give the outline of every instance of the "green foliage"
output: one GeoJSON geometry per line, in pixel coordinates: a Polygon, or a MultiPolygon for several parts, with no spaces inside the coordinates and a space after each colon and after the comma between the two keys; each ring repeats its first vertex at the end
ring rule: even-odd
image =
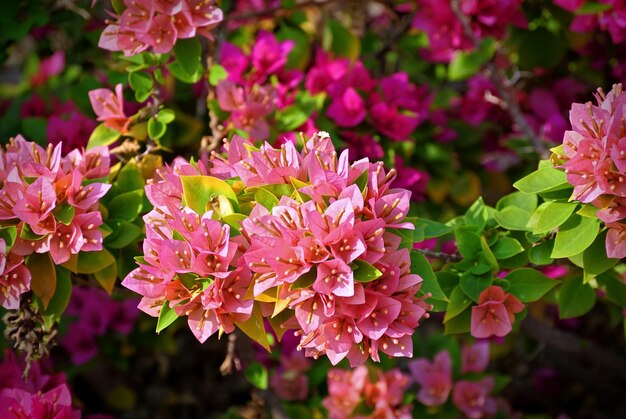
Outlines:
{"type": "Polygon", "coordinates": [[[518,298],[523,302],[533,302],[538,300],[560,282],[552,279],[551,279],[534,269],[530,268],[522,268],[510,272],[505,278],[510,284],[507,291],[509,292],[518,298]]]}
{"type": "Polygon", "coordinates": [[[107,146],[112,144],[120,138],[121,134],[117,131],[105,125],[105,123],[99,124],[92,133],[87,144],[87,150],[100,146],[107,146]]]}
{"type": "Polygon", "coordinates": [[[356,266],[354,268],[354,280],[360,282],[370,282],[382,276],[382,272],[370,264],[360,259],[356,259],[351,263],[356,266]]]}
{"type": "Polygon", "coordinates": [[[577,276],[565,280],[559,289],[558,294],[559,316],[563,319],[581,316],[591,310],[595,304],[596,300],[596,291],[588,285],[583,283],[583,277],[577,276]]]}
{"type": "Polygon", "coordinates": [[[257,388],[265,391],[268,387],[268,371],[263,365],[258,362],[253,362],[244,369],[244,375],[249,382],[257,388]]]}
{"type": "Polygon", "coordinates": [[[156,329],[156,333],[158,334],[172,324],[179,317],[173,308],[170,308],[168,300],[163,303],[163,304],[159,313],[156,329]]]}
{"type": "Polygon", "coordinates": [[[480,47],[477,51],[463,52],[457,52],[450,63],[448,69],[448,79],[451,81],[457,81],[464,80],[475,74],[488,62],[489,62],[495,53],[497,47],[495,39],[491,38],[485,38],[481,43],[480,47]]]}

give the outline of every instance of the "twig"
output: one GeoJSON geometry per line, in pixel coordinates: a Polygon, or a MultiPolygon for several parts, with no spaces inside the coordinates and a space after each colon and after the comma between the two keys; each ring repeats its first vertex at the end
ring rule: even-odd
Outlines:
{"type": "Polygon", "coordinates": [[[453,254],[442,252],[436,251],[428,249],[414,249],[417,251],[425,255],[426,256],[447,261],[448,262],[457,262],[463,259],[461,255],[457,253],[451,253],[453,254]]]}
{"type": "Polygon", "coordinates": [[[220,368],[220,373],[224,376],[232,374],[234,370],[239,371],[241,370],[241,361],[236,353],[236,349],[237,333],[231,333],[228,335],[227,352],[225,358],[220,368]]]}
{"type": "MultiPolygon", "coordinates": [[[[495,85],[498,92],[514,122],[529,139],[535,152],[545,159],[549,157],[548,149],[541,136],[534,131],[524,116],[511,88],[512,84],[503,72],[492,62],[488,62],[486,65],[491,82],[495,85]]],[[[460,8],[459,0],[450,0],[451,7],[454,13],[459,20],[463,28],[465,35],[469,38],[476,48],[480,48],[481,44],[481,40],[474,34],[469,18],[463,14],[460,8]]]]}

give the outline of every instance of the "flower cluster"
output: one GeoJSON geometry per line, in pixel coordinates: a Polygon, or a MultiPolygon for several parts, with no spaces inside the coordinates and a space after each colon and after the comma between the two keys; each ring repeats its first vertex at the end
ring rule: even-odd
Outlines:
{"type": "Polygon", "coordinates": [[[123,88],[121,83],[116,85],[115,89],[115,93],[110,90],[105,88],[101,88],[89,91],[89,98],[93,111],[98,116],[97,120],[102,122],[107,126],[123,134],[126,133],[132,120],[132,118],[126,116],[124,109],[123,88]]]}
{"type": "MultiPolygon", "coordinates": [[[[600,10],[596,13],[591,13],[577,14],[570,25],[570,29],[574,32],[593,32],[599,29],[609,33],[613,43],[623,43],[626,39],[624,32],[626,28],[626,5],[623,1],[615,0],[606,0],[601,2],[602,6],[607,5],[609,8],[600,10]]],[[[587,0],[555,0],[555,3],[561,7],[571,12],[575,12],[587,4],[594,5],[587,0]]]]}
{"type": "Polygon", "coordinates": [[[270,114],[293,103],[294,88],[299,84],[303,76],[299,70],[286,70],[288,54],[295,46],[294,41],[285,41],[279,42],[274,35],[268,32],[260,31],[249,54],[245,54],[240,48],[227,42],[221,43],[220,62],[228,74],[227,78],[219,82],[216,88],[217,99],[222,111],[231,112],[226,123],[231,123],[234,128],[246,132],[253,140],[263,141],[270,137],[270,127],[268,120],[270,114]]]}
{"type": "Polygon", "coordinates": [[[67,262],[73,254],[83,251],[96,251],[102,249],[102,233],[98,228],[102,223],[102,217],[98,207],[98,200],[108,191],[110,185],[96,181],[105,177],[109,174],[109,154],[106,148],[95,148],[85,152],[75,150],[63,157],[61,151],[61,144],[44,148],[19,136],[10,141],[9,145],[0,152],[0,221],[17,225],[17,238],[9,250],[6,241],[1,245],[0,258],[4,274],[0,279],[2,305],[6,308],[17,308],[19,295],[29,289],[30,273],[21,266],[24,257],[34,253],[49,253],[56,265],[67,262]]]}
{"type": "Polygon", "coordinates": [[[323,406],[328,410],[330,418],[339,419],[352,417],[356,414],[355,410],[359,407],[358,417],[377,418],[383,417],[390,418],[400,418],[407,419],[412,417],[412,405],[403,403],[405,392],[411,384],[411,378],[396,368],[386,372],[375,369],[368,371],[367,367],[362,366],[352,370],[330,369],[328,373],[328,395],[322,402],[323,406]]]}
{"type": "Polygon", "coordinates": [[[77,365],[85,363],[97,355],[98,351],[98,343],[97,338],[112,330],[125,336],[131,332],[138,313],[136,309],[137,301],[133,299],[118,301],[111,299],[104,290],[87,287],[73,287],[71,299],[65,313],[77,320],[69,325],[68,330],[61,340],[60,345],[69,352],[73,363],[77,365]]]}
{"type": "Polygon", "coordinates": [[[42,362],[32,363],[27,381],[22,376],[24,368],[12,352],[7,350],[4,354],[4,358],[0,366],[0,418],[28,418],[45,419],[49,418],[66,419],[80,418],[80,412],[72,408],[72,401],[70,392],[65,380],[64,374],[52,374],[42,362]]]}
{"type": "Polygon", "coordinates": [[[367,120],[377,132],[395,141],[405,141],[418,125],[427,118],[430,99],[425,87],[418,87],[410,82],[407,73],[401,72],[384,77],[378,83],[360,60],[355,62],[342,58],[335,59],[324,52],[318,51],[315,64],[307,74],[305,85],[311,94],[327,93],[330,99],[327,115],[341,128],[353,128],[367,120]]]}
{"type": "MultiPolygon", "coordinates": [[[[434,0],[418,0],[417,5],[417,11],[412,23],[413,27],[426,33],[429,40],[429,48],[421,53],[426,58],[435,62],[448,62],[458,50],[470,50],[473,46],[472,40],[467,36],[461,22],[452,9],[451,2],[434,0]]],[[[485,37],[492,36],[498,39],[503,38],[508,25],[512,24],[521,27],[526,27],[526,19],[521,9],[522,0],[482,0],[468,2],[464,1],[460,2],[460,12],[469,19],[474,36],[480,39],[485,37]]]]}
{"type": "Polygon", "coordinates": [[[626,225],[622,222],[626,217],[626,124],[623,119],[626,108],[626,99],[621,84],[617,84],[607,95],[600,88],[596,94],[597,106],[590,102],[573,104],[570,113],[570,120],[573,130],[565,132],[563,143],[563,153],[558,158],[565,161],[562,166],[567,174],[567,181],[574,186],[573,198],[585,203],[590,203],[601,209],[596,214],[608,227],[606,242],[607,256],[614,258],[626,258],[626,225]]]}
{"type": "MultiPolygon", "coordinates": [[[[478,381],[463,379],[453,383],[453,379],[451,359],[449,352],[445,350],[440,352],[433,358],[432,362],[425,358],[420,358],[410,362],[409,367],[412,377],[420,387],[416,398],[423,404],[430,407],[442,406],[448,399],[452,392],[452,402],[467,418],[479,418],[489,415],[493,415],[497,412],[496,401],[491,396],[494,384],[493,377],[485,377],[478,381]]],[[[465,374],[472,373],[479,374],[484,372],[489,362],[489,342],[479,341],[472,345],[463,346],[461,373],[465,374]]]]}
{"type": "Polygon", "coordinates": [[[471,320],[471,335],[477,338],[487,338],[493,336],[502,337],[511,332],[513,324],[515,320],[515,314],[523,311],[525,305],[510,293],[506,293],[500,286],[490,286],[479,295],[478,305],[472,307],[471,320]]]}
{"type": "Polygon", "coordinates": [[[417,294],[423,279],[410,273],[410,250],[401,247],[400,230],[415,228],[405,218],[409,209],[410,191],[389,188],[396,172],[386,172],[381,163],[373,164],[364,158],[350,165],[347,150],[338,156],[328,134],[320,133],[313,136],[300,153],[290,141],[276,149],[266,144],[257,149],[237,136],[229,145],[227,159],[215,154],[210,172],[203,163],[194,165],[178,160],[172,167],[159,171],[159,178],[146,187],[146,193],[155,209],[145,216],[147,238],[144,242],[144,259],[138,268],[126,277],[122,284],[144,296],[140,308],[156,317],[164,306],[188,317],[190,328],[201,342],[218,330],[228,333],[238,324],[247,320],[257,305],[265,318],[287,315],[283,328],[295,329],[307,356],[327,355],[334,365],[346,356],[353,365],[360,365],[369,357],[378,362],[380,352],[393,356],[412,356],[411,336],[429,307],[417,294]],[[198,205],[195,193],[204,188],[212,193],[198,205]],[[230,228],[236,219],[238,231],[230,228]]]}
{"type": "Polygon", "coordinates": [[[126,56],[134,55],[149,49],[156,53],[169,53],[178,39],[192,38],[199,34],[212,40],[211,30],[223,19],[223,11],[215,5],[213,0],[124,0],[126,8],[114,21],[109,23],[101,35],[98,46],[104,49],[112,51],[123,51],[126,56]]]}

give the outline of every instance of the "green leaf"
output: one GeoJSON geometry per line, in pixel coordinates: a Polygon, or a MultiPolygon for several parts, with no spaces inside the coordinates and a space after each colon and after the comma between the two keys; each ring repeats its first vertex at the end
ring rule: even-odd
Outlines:
{"type": "Polygon", "coordinates": [[[466,333],[470,332],[471,320],[471,310],[466,308],[463,312],[448,321],[444,325],[444,333],[445,335],[466,333]]]}
{"type": "Polygon", "coordinates": [[[266,390],[268,387],[268,372],[266,368],[260,363],[255,361],[249,365],[244,369],[244,375],[249,382],[256,387],[262,390],[266,390]]]}
{"type": "Polygon", "coordinates": [[[256,191],[255,196],[255,201],[262,205],[267,209],[271,211],[274,206],[278,204],[279,200],[274,194],[265,189],[261,188],[256,191]]]}
{"type": "Polygon", "coordinates": [[[439,237],[443,236],[452,232],[452,228],[441,223],[430,220],[423,218],[418,218],[415,223],[416,231],[423,231],[423,236],[422,240],[432,238],[439,237]]]}
{"type": "MultiPolygon", "coordinates": [[[[244,322],[236,322],[237,327],[249,337],[270,352],[271,350],[264,325],[264,320],[260,306],[256,302],[251,317],[244,322]]],[[[282,317],[279,315],[274,318],[278,319],[282,317]]]]}
{"type": "Polygon", "coordinates": [[[455,54],[450,63],[448,69],[448,79],[451,81],[457,81],[464,80],[477,73],[493,56],[496,50],[496,41],[492,38],[485,38],[482,42],[478,50],[469,52],[459,51],[455,54]]]}
{"type": "Polygon", "coordinates": [[[520,180],[514,183],[514,187],[521,191],[529,194],[550,191],[568,185],[567,178],[564,171],[549,167],[546,167],[531,173],[520,180]]]}
{"type": "Polygon", "coordinates": [[[54,216],[62,223],[65,225],[69,225],[73,219],[75,212],[75,208],[66,202],[60,206],[56,207],[53,211],[54,216]]]}
{"type": "Polygon", "coordinates": [[[94,274],[97,281],[104,290],[111,296],[118,274],[117,262],[115,262],[94,274]]]}
{"type": "Polygon", "coordinates": [[[134,163],[128,163],[121,169],[117,177],[116,183],[119,188],[121,192],[128,192],[138,190],[143,190],[145,182],[140,170],[134,163]]]}
{"type": "Polygon", "coordinates": [[[86,149],[88,150],[100,146],[107,146],[113,143],[119,139],[121,135],[120,132],[108,127],[103,123],[95,128],[90,137],[88,141],[86,149]]]}
{"type": "Polygon", "coordinates": [[[606,293],[606,299],[614,303],[623,308],[626,307],[626,285],[621,281],[621,277],[616,274],[612,272],[607,272],[599,275],[596,279],[599,285],[600,285],[605,289],[606,293]]]}
{"type": "Polygon", "coordinates": [[[525,211],[531,213],[537,208],[537,203],[538,199],[536,194],[529,194],[522,192],[514,192],[500,199],[496,205],[496,209],[500,211],[507,207],[511,206],[525,211]]]}
{"type": "Polygon", "coordinates": [[[226,71],[224,67],[218,64],[213,64],[209,69],[209,82],[212,86],[216,86],[221,80],[225,80],[228,76],[228,72],[226,71]]]}
{"type": "Polygon", "coordinates": [[[482,250],[482,245],[480,236],[475,232],[465,227],[460,227],[455,232],[456,242],[458,249],[462,256],[466,259],[475,259],[482,250]]]}
{"type": "Polygon", "coordinates": [[[117,219],[131,222],[136,219],[141,212],[143,207],[143,190],[134,190],[136,191],[127,192],[120,194],[113,198],[108,205],[108,215],[109,219],[117,219]]]}
{"type": "Polygon", "coordinates": [[[554,258],[563,258],[573,256],[582,252],[592,244],[598,234],[599,224],[598,220],[593,219],[573,214],[559,229],[556,236],[554,248],[551,257],[554,258]]]}
{"type": "Polygon", "coordinates": [[[518,298],[524,303],[537,301],[551,289],[560,282],[559,281],[551,279],[534,269],[528,268],[521,268],[511,272],[504,278],[510,282],[509,292],[518,298]]]}
{"type": "Polygon", "coordinates": [[[190,76],[196,74],[201,68],[201,46],[199,40],[195,38],[181,39],[177,40],[174,47],[174,55],[181,68],[190,76]]]}
{"type": "Polygon", "coordinates": [[[357,266],[354,269],[354,280],[363,283],[372,281],[382,276],[382,272],[367,262],[359,259],[356,259],[351,263],[357,266]]]}
{"type": "Polygon", "coordinates": [[[527,225],[531,217],[531,213],[521,209],[512,206],[508,206],[494,213],[494,218],[499,225],[506,229],[520,231],[524,231],[528,230],[527,225]]]}
{"type": "Polygon", "coordinates": [[[606,252],[606,237],[607,231],[605,230],[599,234],[591,245],[584,251],[582,263],[586,278],[588,275],[595,276],[600,274],[615,266],[619,261],[620,259],[608,258],[606,252]]]}
{"type": "Polygon", "coordinates": [[[324,50],[328,51],[332,51],[335,55],[352,59],[357,59],[360,53],[360,40],[354,33],[342,25],[339,21],[333,20],[328,20],[323,32],[322,43],[324,50]]]}
{"type": "Polygon", "coordinates": [[[156,333],[158,334],[169,326],[179,317],[176,313],[174,309],[170,308],[169,301],[164,301],[159,314],[156,329],[156,333]]]}
{"type": "Polygon", "coordinates": [[[108,250],[104,249],[96,252],[81,252],[78,254],[77,267],[77,273],[88,274],[93,274],[107,267],[115,262],[115,258],[108,250]]]}
{"type": "Polygon", "coordinates": [[[564,319],[582,316],[591,310],[595,304],[596,300],[596,291],[588,285],[583,283],[582,277],[574,277],[564,281],[558,292],[559,318],[564,319]]]}
{"type": "Polygon", "coordinates": [[[548,265],[553,263],[553,258],[551,257],[554,247],[554,240],[553,239],[542,242],[538,245],[531,248],[529,252],[529,261],[537,265],[548,265]]]}
{"type": "Polygon", "coordinates": [[[514,256],[524,251],[524,247],[520,243],[518,240],[508,237],[503,237],[496,241],[496,242],[491,248],[494,255],[497,259],[506,259],[514,256]]]}
{"type": "Polygon", "coordinates": [[[456,286],[452,291],[449,298],[449,303],[444,318],[444,323],[446,323],[450,320],[462,313],[471,303],[472,300],[467,296],[460,286],[456,286]]]}
{"type": "Polygon", "coordinates": [[[491,275],[482,275],[478,276],[473,274],[469,272],[464,272],[460,278],[460,286],[464,293],[474,301],[478,303],[479,296],[484,290],[492,284],[492,279],[491,275]]]}
{"type": "Polygon", "coordinates": [[[151,90],[138,90],[136,91],[135,92],[135,100],[140,103],[141,103],[145,101],[151,96],[152,92],[151,90]]]}
{"type": "Polygon", "coordinates": [[[23,224],[20,233],[20,238],[30,241],[34,241],[39,240],[46,236],[43,235],[39,235],[34,233],[28,224],[23,224]]]}
{"type": "Polygon", "coordinates": [[[550,201],[552,202],[544,202],[537,210],[538,216],[536,223],[533,227],[533,234],[539,234],[550,231],[562,225],[567,220],[577,207],[577,204],[573,203],[567,203],[550,201]]]}
{"type": "Polygon", "coordinates": [[[483,231],[487,223],[488,217],[488,211],[486,206],[483,201],[482,196],[475,201],[473,205],[469,208],[464,217],[465,225],[468,226],[473,226],[475,231],[479,233],[483,231]]]}
{"type": "Polygon", "coordinates": [[[31,276],[31,282],[30,287],[34,294],[41,299],[45,309],[46,309],[55,293],[57,282],[56,271],[55,266],[51,258],[50,253],[32,253],[26,260],[26,266],[30,272],[31,276]]]}
{"type": "Polygon", "coordinates": [[[308,288],[313,285],[316,280],[317,274],[317,268],[313,268],[313,269],[306,273],[302,275],[295,281],[290,285],[290,290],[298,290],[308,288]]]}
{"type": "Polygon", "coordinates": [[[41,117],[26,117],[21,120],[22,124],[22,132],[26,137],[35,141],[41,145],[45,145],[47,141],[47,133],[48,119],[41,117]]]}
{"type": "Polygon", "coordinates": [[[220,179],[209,176],[195,176],[181,176],[181,180],[183,189],[183,196],[187,206],[200,215],[204,214],[210,207],[218,204],[217,200],[219,196],[225,196],[235,210],[235,213],[239,211],[238,201],[234,191],[227,183],[220,179]]]}
{"type": "Polygon", "coordinates": [[[276,35],[279,41],[284,41],[288,40],[295,43],[294,48],[292,48],[288,55],[287,68],[292,69],[294,68],[305,69],[310,59],[311,53],[311,49],[308,36],[304,31],[299,28],[285,25],[281,25],[276,35]]]}
{"type": "Polygon", "coordinates": [[[56,286],[54,294],[44,312],[44,315],[51,315],[56,317],[60,317],[67,307],[71,296],[72,288],[71,276],[70,271],[60,266],[56,266],[56,286]]]}
{"type": "Polygon", "coordinates": [[[188,74],[179,61],[175,61],[170,63],[166,66],[169,71],[176,79],[188,84],[192,84],[198,82],[202,77],[202,68],[203,67],[199,66],[196,72],[192,74],[188,74]]]}
{"type": "Polygon", "coordinates": [[[411,273],[419,275],[423,281],[420,289],[420,293],[425,294],[430,293],[432,299],[447,301],[449,300],[441,288],[436,276],[433,271],[432,267],[424,255],[418,251],[411,251],[411,273]]]}
{"type": "Polygon", "coordinates": [[[143,232],[142,228],[130,222],[122,220],[113,220],[113,222],[108,222],[113,229],[113,233],[105,238],[104,243],[108,248],[115,249],[120,249],[127,246],[139,238],[143,232]]]}
{"type": "Polygon", "coordinates": [[[158,139],[162,137],[166,132],[167,128],[166,124],[155,118],[151,117],[148,121],[147,127],[147,131],[150,138],[154,139],[158,139]]]}
{"type": "Polygon", "coordinates": [[[231,237],[239,234],[239,229],[242,228],[241,223],[247,218],[244,214],[234,213],[232,214],[221,216],[221,220],[227,224],[231,227],[230,233],[231,237]]]}
{"type": "Polygon", "coordinates": [[[0,239],[4,239],[7,248],[6,253],[8,254],[12,247],[17,237],[17,230],[16,226],[7,226],[5,227],[0,227],[0,239]]]}
{"type": "Polygon", "coordinates": [[[285,132],[292,131],[298,128],[308,120],[309,114],[307,113],[297,105],[291,105],[277,112],[275,117],[277,124],[277,129],[281,132],[285,132]]]}
{"type": "Polygon", "coordinates": [[[140,72],[131,72],[128,76],[130,86],[132,90],[137,91],[151,91],[153,87],[153,82],[152,78],[148,75],[144,73],[140,72]]]}
{"type": "Polygon", "coordinates": [[[164,108],[166,109],[161,109],[157,114],[155,118],[159,121],[165,124],[169,124],[175,120],[175,114],[174,110],[164,108]]]}

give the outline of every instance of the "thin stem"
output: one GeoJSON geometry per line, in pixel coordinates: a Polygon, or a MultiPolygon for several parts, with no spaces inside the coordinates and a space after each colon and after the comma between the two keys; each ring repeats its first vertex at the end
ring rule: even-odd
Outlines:
{"type": "MultiPolygon", "coordinates": [[[[496,66],[493,62],[488,62],[486,66],[489,78],[495,86],[511,117],[520,130],[529,138],[535,152],[544,159],[549,157],[549,151],[544,141],[539,134],[537,134],[527,121],[521,109],[512,89],[512,83],[506,76],[501,69],[496,66]]],[[[451,7],[454,13],[462,25],[465,35],[469,38],[476,48],[480,48],[481,44],[481,40],[475,35],[468,17],[464,15],[460,8],[459,0],[451,0],[451,7]]]]}
{"type": "Polygon", "coordinates": [[[461,255],[457,253],[450,254],[450,253],[441,252],[428,249],[414,249],[417,251],[428,257],[444,260],[448,262],[457,262],[463,259],[461,255]]]}

